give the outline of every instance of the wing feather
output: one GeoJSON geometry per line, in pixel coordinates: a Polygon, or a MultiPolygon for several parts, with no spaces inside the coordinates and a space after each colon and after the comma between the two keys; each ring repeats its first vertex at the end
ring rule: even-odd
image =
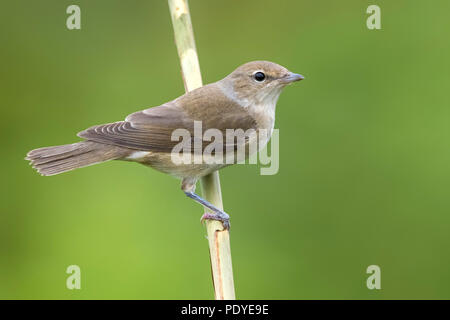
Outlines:
{"type": "MultiPolygon", "coordinates": [[[[147,151],[170,152],[180,141],[172,141],[171,137],[174,130],[182,128],[188,130],[191,134],[192,140],[194,133],[194,121],[201,121],[203,132],[212,128],[222,131],[225,137],[225,129],[243,129],[256,128],[256,121],[249,115],[245,109],[224,96],[218,89],[209,85],[193,91],[169,103],[130,114],[124,121],[94,126],[80,132],[78,136],[87,140],[139,150],[147,151]],[[208,96],[214,96],[216,99],[207,99],[208,96]]],[[[211,142],[205,141],[204,146],[211,142]]]]}

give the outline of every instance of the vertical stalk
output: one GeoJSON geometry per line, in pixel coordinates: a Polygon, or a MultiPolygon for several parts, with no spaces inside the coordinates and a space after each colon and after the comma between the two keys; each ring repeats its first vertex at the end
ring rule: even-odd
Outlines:
{"type": "MultiPolygon", "coordinates": [[[[183,79],[186,92],[202,86],[202,81],[191,21],[187,0],[168,0],[173,25],[174,29],[175,41],[180,59],[183,79]]],[[[231,253],[229,235],[229,231],[224,229],[221,222],[213,220],[206,220],[205,224],[207,231],[209,246],[211,266],[215,296],[216,300],[235,300],[234,283],[232,269],[231,253]]],[[[217,207],[223,209],[219,175],[217,171],[201,179],[202,191],[203,197],[217,207]]]]}

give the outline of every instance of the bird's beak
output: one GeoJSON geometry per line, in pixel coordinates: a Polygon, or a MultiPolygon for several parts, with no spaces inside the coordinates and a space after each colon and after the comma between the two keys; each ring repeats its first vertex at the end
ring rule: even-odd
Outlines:
{"type": "Polygon", "coordinates": [[[290,72],[285,76],[282,79],[281,77],[281,81],[288,84],[293,82],[302,80],[305,78],[302,75],[290,72]]]}

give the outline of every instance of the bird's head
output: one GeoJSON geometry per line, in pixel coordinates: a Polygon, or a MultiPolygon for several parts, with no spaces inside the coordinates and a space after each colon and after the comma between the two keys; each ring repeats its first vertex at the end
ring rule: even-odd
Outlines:
{"type": "Polygon", "coordinates": [[[272,62],[266,61],[253,61],[240,66],[228,76],[224,80],[228,89],[233,96],[238,100],[244,102],[241,104],[264,104],[273,103],[275,104],[283,88],[290,83],[304,79],[302,75],[291,72],[282,66],[272,62]]]}

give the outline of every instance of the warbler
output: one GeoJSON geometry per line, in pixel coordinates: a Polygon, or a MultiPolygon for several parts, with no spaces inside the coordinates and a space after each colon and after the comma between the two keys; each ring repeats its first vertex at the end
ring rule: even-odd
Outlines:
{"type": "MultiPolygon", "coordinates": [[[[201,151],[205,149],[203,134],[209,130],[214,129],[226,135],[227,130],[236,130],[262,132],[269,133],[259,142],[262,146],[269,140],[274,127],[276,104],[282,89],[290,83],[304,79],[302,75],[291,72],[284,67],[270,61],[253,61],[239,67],[223,79],[191,91],[167,103],[131,114],[123,121],[90,127],[77,135],[85,140],[66,145],[39,148],[29,152],[26,158],[41,175],[49,176],[110,160],[120,160],[137,162],[182,179],[181,187],[185,194],[212,211],[204,214],[202,219],[212,219],[222,221],[225,228],[229,228],[229,215],[195,193],[195,186],[198,179],[229,164],[192,161],[188,163],[176,163],[173,159],[174,148],[180,143],[172,137],[174,132],[181,129],[193,135],[192,142],[196,144],[195,127],[198,122],[202,126],[201,151]]],[[[225,147],[230,147],[235,153],[239,143],[235,141],[225,147]]],[[[188,151],[195,155],[195,150],[192,148],[188,151]]]]}

